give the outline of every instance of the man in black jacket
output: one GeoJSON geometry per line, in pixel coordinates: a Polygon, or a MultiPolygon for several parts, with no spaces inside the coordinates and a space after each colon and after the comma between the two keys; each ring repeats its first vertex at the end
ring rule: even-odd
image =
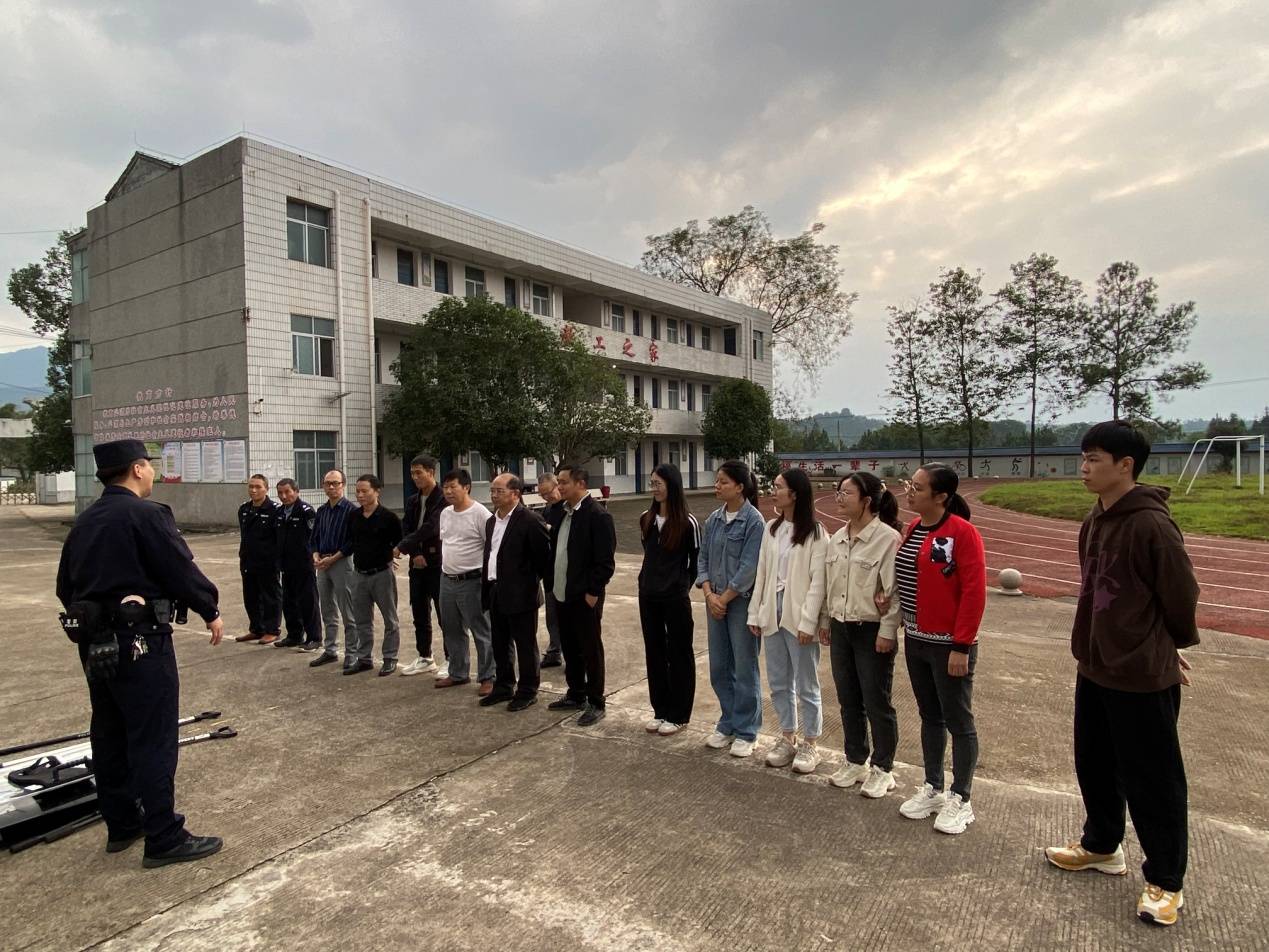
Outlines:
{"type": "Polygon", "coordinates": [[[239,557],[245,607],[249,621],[248,631],[235,637],[238,642],[257,641],[262,644],[272,644],[280,637],[281,617],[281,589],[277,548],[278,527],[281,517],[281,507],[268,496],[268,480],[263,474],[253,474],[247,484],[249,500],[241,505],[238,511],[240,534],[239,557]]]}
{"type": "Polygon", "coordinates": [[[492,693],[478,701],[484,707],[510,700],[508,710],[519,712],[535,703],[539,684],[539,659],[537,643],[537,625],[540,585],[552,568],[549,530],[542,518],[521,503],[523,484],[518,476],[505,472],[492,481],[490,491],[495,510],[486,525],[482,572],[482,602],[490,617],[493,655],[497,667],[492,693]]]}
{"type": "Polygon", "coordinates": [[[431,455],[420,455],[411,460],[410,474],[417,491],[406,503],[403,525],[404,537],[398,545],[396,554],[405,554],[409,559],[409,596],[418,655],[417,659],[399,670],[405,676],[428,673],[437,669],[432,654],[433,635],[431,613],[434,606],[439,619],[440,608],[441,546],[439,527],[440,512],[446,505],[442,490],[436,479],[439,463],[431,455]]]}
{"type": "MultiPolygon", "coordinates": [[[[558,605],[550,590],[549,579],[545,588],[544,604],[545,622],[549,637],[547,650],[542,655],[540,668],[557,667],[562,666],[562,651],[559,640],[558,605]]],[[[553,472],[546,472],[539,477],[537,490],[545,505],[541,514],[549,527],[562,519],[563,502],[560,497],[557,478],[553,472]]]]}
{"type": "Polygon", "coordinates": [[[310,542],[316,519],[315,509],[300,497],[295,480],[288,477],[279,480],[276,485],[281,510],[278,522],[278,551],[282,577],[282,605],[286,637],[273,643],[276,648],[299,647],[307,645],[312,649],[320,647],[322,638],[315,568],[311,557],[310,542]]]}
{"type": "Polygon", "coordinates": [[[615,531],[612,516],[589,496],[589,473],[579,466],[565,465],[559,469],[558,484],[565,506],[550,528],[553,556],[552,591],[558,602],[558,616],[568,690],[566,696],[548,705],[553,710],[583,709],[577,725],[590,727],[605,715],[604,678],[604,656],[601,627],[605,588],[615,571],[615,531]]]}

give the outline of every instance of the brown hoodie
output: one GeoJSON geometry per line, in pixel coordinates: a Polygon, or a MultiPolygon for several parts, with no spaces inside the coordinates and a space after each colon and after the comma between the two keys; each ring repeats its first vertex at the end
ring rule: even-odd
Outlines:
{"type": "Polygon", "coordinates": [[[1081,526],[1079,541],[1082,586],[1072,633],[1072,648],[1080,674],[1102,687],[1133,692],[1161,691],[1181,682],[1176,650],[1199,643],[1195,614],[1199,590],[1181,534],[1166,504],[1170,491],[1164,487],[1137,485],[1106,511],[1099,500],[1081,526]]]}

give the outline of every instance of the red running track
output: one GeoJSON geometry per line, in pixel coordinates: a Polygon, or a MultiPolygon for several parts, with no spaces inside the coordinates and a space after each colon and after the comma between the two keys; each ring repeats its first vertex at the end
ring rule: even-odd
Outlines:
{"type": "MultiPolygon", "coordinates": [[[[964,480],[960,486],[973,511],[973,522],[983,537],[987,556],[989,584],[994,585],[1000,568],[1017,568],[1023,575],[1023,592],[1040,597],[1078,596],[1080,582],[1077,552],[1078,524],[1071,521],[1023,514],[985,504],[977,497],[998,480],[964,480]]],[[[1198,626],[1269,640],[1269,542],[1187,534],[1185,541],[1200,587],[1198,626]]],[[[841,526],[833,493],[822,493],[816,497],[817,512],[830,532],[841,526]]],[[[904,522],[916,516],[906,508],[901,512],[904,522]]],[[[764,499],[764,511],[770,510],[769,501],[764,499]]]]}

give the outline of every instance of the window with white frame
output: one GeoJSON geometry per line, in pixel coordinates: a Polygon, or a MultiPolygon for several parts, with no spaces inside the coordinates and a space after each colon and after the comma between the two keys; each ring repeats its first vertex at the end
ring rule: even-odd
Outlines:
{"type": "Polygon", "coordinates": [[[551,292],[549,286],[537,283],[532,283],[532,313],[538,316],[547,317],[552,317],[551,292]]]}
{"type": "Polygon", "coordinates": [[[613,458],[614,466],[613,476],[628,476],[628,450],[623,450],[613,458]]]}
{"type": "Polygon", "coordinates": [[[673,379],[667,381],[666,392],[666,409],[673,410],[678,410],[680,401],[680,381],[673,379]]]}
{"type": "Polygon", "coordinates": [[[518,298],[517,279],[507,276],[504,280],[504,303],[508,308],[518,308],[518,298]]]}
{"type": "Polygon", "coordinates": [[[677,468],[681,467],[681,443],[678,441],[670,441],[668,444],[668,460],[670,464],[677,468]]]}
{"type": "Polygon", "coordinates": [[[465,298],[483,298],[486,294],[486,281],[484,269],[471,266],[465,266],[465,298]]]}
{"type": "Polygon", "coordinates": [[[332,431],[298,431],[293,431],[294,475],[300,489],[319,489],[322,476],[336,467],[336,433],[332,431]]]}
{"type": "Polygon", "coordinates": [[[371,241],[371,274],[373,278],[379,278],[378,254],[377,241],[371,241]]]}
{"type": "Polygon", "coordinates": [[[632,334],[636,336],[642,336],[643,331],[642,322],[642,316],[640,311],[636,309],[632,311],[632,334]]]}
{"type": "Polygon", "coordinates": [[[335,320],[292,314],[291,319],[293,362],[292,369],[297,374],[327,377],[334,377],[334,354],[335,320]]]}
{"type": "Polygon", "coordinates": [[[673,318],[667,318],[665,323],[666,335],[666,342],[673,344],[679,343],[679,328],[678,321],[673,318]]]}
{"type": "Polygon", "coordinates": [[[691,382],[685,383],[686,393],[686,409],[690,412],[696,411],[695,390],[695,385],[691,382]]]}
{"type": "Polygon", "coordinates": [[[709,351],[711,350],[711,329],[705,325],[700,328],[700,346],[702,350],[709,351]]]}
{"type": "Polygon", "coordinates": [[[695,347],[695,325],[694,324],[684,321],[684,342],[687,347],[695,347]]]}
{"type": "Polygon", "coordinates": [[[490,465],[482,457],[478,451],[472,450],[460,455],[460,465],[467,469],[473,482],[488,482],[492,477],[490,465]]]}
{"type": "Polygon", "coordinates": [[[288,199],[286,204],[287,222],[288,255],[290,259],[324,267],[328,266],[329,209],[294,200],[288,199]]]}
{"type": "Polygon", "coordinates": [[[434,262],[434,290],[440,293],[451,294],[449,261],[438,258],[434,262]]]}
{"type": "Polygon", "coordinates": [[[85,251],[80,250],[72,253],[71,260],[71,305],[84,303],[88,296],[88,281],[87,256],[85,251]]]}
{"type": "Polygon", "coordinates": [[[712,398],[712,385],[708,384],[701,384],[701,412],[705,412],[709,408],[712,398]]]}
{"type": "Polygon", "coordinates": [[[413,250],[402,248],[397,248],[397,279],[399,284],[411,286],[416,286],[415,256],[413,250]]]}
{"type": "Polygon", "coordinates": [[[626,329],[625,310],[624,305],[613,303],[611,306],[611,317],[612,331],[624,334],[626,329]]]}
{"type": "Polygon", "coordinates": [[[655,409],[659,409],[661,405],[660,394],[660,381],[656,378],[650,378],[649,383],[651,394],[651,406],[655,409]]]}
{"type": "Polygon", "coordinates": [[[72,385],[72,393],[74,397],[90,396],[92,392],[91,367],[92,346],[88,340],[74,340],[71,345],[72,355],[71,371],[72,385]]]}
{"type": "Polygon", "coordinates": [[[752,355],[754,360],[759,361],[764,360],[764,334],[762,331],[752,330],[752,355]]]}

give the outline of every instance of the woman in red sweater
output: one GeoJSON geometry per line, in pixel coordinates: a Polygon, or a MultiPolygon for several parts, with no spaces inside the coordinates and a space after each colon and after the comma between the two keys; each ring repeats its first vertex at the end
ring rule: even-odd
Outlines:
{"type": "Polygon", "coordinates": [[[905,659],[920,714],[925,784],[899,808],[903,817],[922,820],[937,812],[934,829],[947,834],[961,834],[975,819],[969,795],[979,750],[972,708],[972,685],[977,656],[977,635],[985,605],[985,556],[981,537],[970,521],[970,509],[958,492],[958,475],[944,464],[932,463],[918,469],[909,485],[907,503],[919,516],[909,525],[896,556],[896,578],[903,616],[905,659]],[[953,780],[949,794],[944,792],[944,757],[948,732],[952,737],[953,780]]]}

